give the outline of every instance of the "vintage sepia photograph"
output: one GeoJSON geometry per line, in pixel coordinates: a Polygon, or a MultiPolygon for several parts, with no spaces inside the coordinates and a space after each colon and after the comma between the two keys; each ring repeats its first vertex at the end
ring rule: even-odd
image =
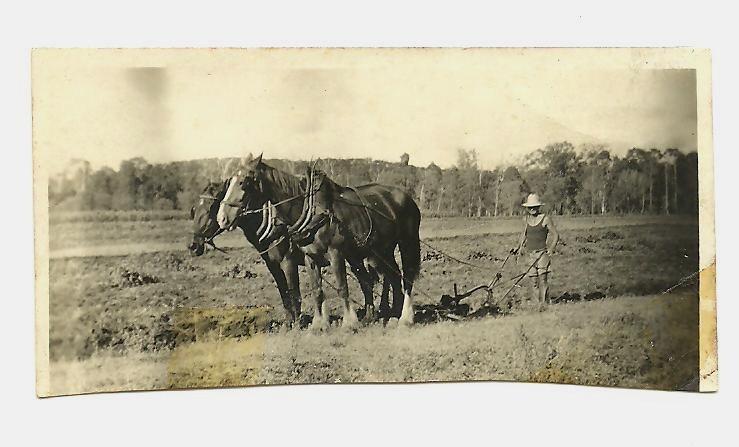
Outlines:
{"type": "Polygon", "coordinates": [[[376,48],[304,49],[37,49],[31,54],[35,229],[37,394],[42,397],[102,392],[320,383],[391,383],[491,381],[539,382],[678,391],[716,391],[717,385],[711,64],[708,50],[603,48],[376,48]]]}

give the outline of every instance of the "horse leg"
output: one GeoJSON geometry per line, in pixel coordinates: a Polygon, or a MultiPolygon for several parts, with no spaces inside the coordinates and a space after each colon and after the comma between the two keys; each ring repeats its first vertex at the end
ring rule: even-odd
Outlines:
{"type": "Polygon", "coordinates": [[[388,287],[392,286],[393,300],[390,316],[400,318],[402,313],[403,301],[404,303],[403,297],[400,270],[394,256],[385,256],[383,259],[383,263],[386,267],[385,272],[385,280],[389,283],[388,287]]]}
{"type": "Polygon", "coordinates": [[[322,286],[322,276],[320,267],[310,256],[306,255],[305,260],[306,269],[312,282],[312,286],[315,303],[315,307],[313,319],[311,325],[311,329],[319,331],[327,329],[329,325],[328,316],[328,310],[322,286]]]}
{"type": "Polygon", "coordinates": [[[301,314],[301,305],[302,299],[299,285],[298,264],[290,255],[284,257],[281,263],[281,269],[284,273],[286,278],[288,299],[290,300],[291,308],[295,321],[299,322],[301,314]]]}
{"type": "Polygon", "coordinates": [[[267,258],[265,262],[269,270],[272,275],[280,294],[285,312],[286,322],[287,326],[292,326],[292,325],[296,318],[293,307],[288,284],[285,274],[279,264],[267,258]]]}
{"type": "Polygon", "coordinates": [[[337,283],[338,294],[343,299],[344,305],[344,315],[342,325],[345,328],[353,328],[357,326],[358,321],[354,310],[351,305],[348,288],[345,259],[338,249],[332,248],[328,252],[328,258],[337,283]]]}
{"type": "Polygon", "coordinates": [[[389,295],[391,283],[391,278],[386,274],[382,274],[382,291],[379,312],[379,317],[384,320],[389,319],[391,315],[390,313],[391,311],[389,301],[389,295]]]}
{"type": "Polygon", "coordinates": [[[403,287],[402,292],[403,296],[401,318],[400,316],[399,323],[401,324],[410,325],[414,324],[414,310],[412,297],[411,293],[413,284],[410,282],[403,281],[403,287]]]}
{"type": "Polygon", "coordinates": [[[360,260],[359,262],[353,261],[348,261],[358,280],[364,296],[365,298],[365,309],[364,322],[371,322],[376,319],[374,303],[373,288],[374,290],[374,279],[360,260]]]}
{"type": "Polygon", "coordinates": [[[399,249],[403,266],[403,273],[402,277],[404,297],[401,318],[398,322],[409,325],[414,323],[414,310],[412,296],[412,291],[413,285],[420,271],[420,242],[419,235],[420,213],[416,207],[414,207],[414,218],[405,220],[407,233],[399,242],[399,249]]]}

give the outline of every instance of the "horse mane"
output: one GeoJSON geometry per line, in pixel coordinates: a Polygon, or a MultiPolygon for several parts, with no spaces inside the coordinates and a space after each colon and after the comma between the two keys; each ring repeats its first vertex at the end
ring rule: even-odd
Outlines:
{"type": "Polygon", "coordinates": [[[227,189],[225,184],[221,182],[210,182],[202,190],[201,194],[206,194],[215,197],[219,200],[222,200],[225,194],[227,189]]]}
{"type": "Polygon", "coordinates": [[[300,195],[304,193],[304,188],[299,178],[291,174],[282,171],[276,168],[263,163],[262,162],[263,171],[265,176],[273,185],[274,183],[276,189],[289,195],[296,196],[300,195]]]}
{"type": "Polygon", "coordinates": [[[342,185],[333,180],[325,171],[317,169],[313,171],[314,176],[321,178],[321,183],[326,183],[331,190],[335,193],[340,193],[347,190],[352,189],[344,185],[342,185]]]}

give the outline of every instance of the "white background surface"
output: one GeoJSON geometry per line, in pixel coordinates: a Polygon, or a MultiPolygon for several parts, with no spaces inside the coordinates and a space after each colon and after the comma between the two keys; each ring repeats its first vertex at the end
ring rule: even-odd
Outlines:
{"type": "Polygon", "coordinates": [[[297,5],[247,5],[245,1],[223,6],[214,2],[155,4],[150,1],[92,2],[6,3],[0,16],[2,55],[0,94],[2,158],[2,225],[3,245],[0,323],[1,437],[5,446],[21,443],[76,445],[246,445],[303,444],[388,445],[399,443],[463,444],[614,445],[719,445],[735,442],[737,395],[737,304],[730,277],[736,274],[737,221],[732,208],[736,202],[737,89],[735,13],[716,2],[608,2],[582,2],[566,8],[562,1],[537,5],[511,1],[479,8],[459,2],[445,9],[394,2],[333,3],[309,2],[297,5]],[[712,48],[714,65],[714,145],[716,164],[717,231],[720,392],[708,395],[554,385],[493,383],[373,386],[292,386],[200,391],[109,394],[39,400],[34,393],[32,183],[31,170],[30,55],[31,47],[249,46],[376,46],[691,46],[712,48]]]}

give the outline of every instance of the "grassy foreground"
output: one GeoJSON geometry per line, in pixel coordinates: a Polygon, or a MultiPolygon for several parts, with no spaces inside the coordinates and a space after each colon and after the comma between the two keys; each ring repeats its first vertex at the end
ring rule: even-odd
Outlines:
{"type": "Polygon", "coordinates": [[[353,334],[336,327],[323,334],[295,330],[276,333],[255,333],[236,338],[221,338],[217,335],[190,343],[178,344],[175,349],[119,356],[111,352],[99,351],[84,360],[60,360],[52,362],[51,392],[69,394],[106,391],[252,385],[258,384],[392,382],[460,381],[465,380],[508,380],[665,389],[696,389],[698,357],[697,298],[693,292],[633,297],[553,305],[543,312],[523,311],[513,315],[460,322],[444,322],[407,328],[376,325],[365,327],[353,334]]]}

